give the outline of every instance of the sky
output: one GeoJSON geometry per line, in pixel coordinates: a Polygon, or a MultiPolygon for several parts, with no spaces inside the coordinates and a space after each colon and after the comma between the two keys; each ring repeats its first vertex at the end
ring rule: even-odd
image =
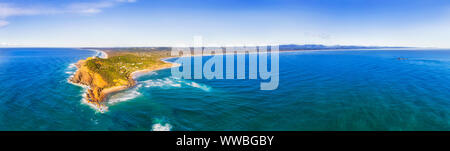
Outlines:
{"type": "Polygon", "coordinates": [[[289,44],[361,45],[366,46],[398,46],[450,48],[450,0],[444,0],[0,0],[0,47],[122,47],[169,46],[192,45],[195,36],[201,36],[205,45],[216,45],[289,44]]]}

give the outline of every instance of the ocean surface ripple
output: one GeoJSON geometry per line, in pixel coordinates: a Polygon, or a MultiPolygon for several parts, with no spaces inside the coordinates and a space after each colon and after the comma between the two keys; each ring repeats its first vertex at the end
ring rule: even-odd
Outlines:
{"type": "Polygon", "coordinates": [[[108,100],[109,111],[101,115],[81,102],[83,92],[83,88],[68,83],[66,79],[76,71],[73,63],[91,56],[105,56],[102,53],[90,50],[45,48],[1,48],[0,55],[0,130],[131,130],[136,131],[201,130],[363,130],[450,130],[450,75],[450,50],[383,50],[325,51],[290,52],[280,53],[280,81],[279,88],[273,91],[259,91],[260,80],[206,80],[176,79],[171,76],[170,70],[162,70],[139,76],[137,87],[113,94],[108,100]]]}

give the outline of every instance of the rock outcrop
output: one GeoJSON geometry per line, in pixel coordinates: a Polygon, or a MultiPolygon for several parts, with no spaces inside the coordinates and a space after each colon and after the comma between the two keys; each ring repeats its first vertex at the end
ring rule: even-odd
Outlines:
{"type": "Polygon", "coordinates": [[[108,84],[99,74],[92,71],[88,69],[85,65],[86,61],[93,58],[89,58],[86,60],[80,60],[76,65],[78,69],[74,75],[68,80],[71,82],[77,84],[84,85],[89,87],[86,92],[86,101],[95,105],[100,109],[104,106],[104,101],[107,95],[103,90],[105,89],[108,84]]]}

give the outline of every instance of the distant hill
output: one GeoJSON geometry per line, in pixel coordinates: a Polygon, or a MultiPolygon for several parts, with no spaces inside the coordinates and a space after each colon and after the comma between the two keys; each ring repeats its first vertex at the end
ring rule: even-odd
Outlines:
{"type": "Polygon", "coordinates": [[[280,51],[293,50],[320,50],[339,49],[372,49],[391,48],[407,48],[405,47],[391,47],[373,46],[350,46],[338,45],[330,46],[313,44],[303,45],[290,44],[288,45],[280,45],[280,51]]]}

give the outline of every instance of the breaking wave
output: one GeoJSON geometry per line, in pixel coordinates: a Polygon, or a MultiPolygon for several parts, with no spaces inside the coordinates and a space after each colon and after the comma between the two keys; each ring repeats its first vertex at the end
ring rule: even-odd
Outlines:
{"type": "Polygon", "coordinates": [[[189,83],[185,83],[188,85],[193,87],[198,88],[204,91],[209,92],[211,89],[209,86],[201,84],[199,84],[195,82],[191,82],[189,83]]]}
{"type": "Polygon", "coordinates": [[[148,80],[142,82],[145,86],[145,87],[149,88],[147,87],[161,87],[165,88],[174,87],[181,87],[181,85],[180,81],[177,81],[173,79],[169,78],[163,78],[165,79],[148,80]]]}
{"type": "Polygon", "coordinates": [[[172,127],[171,125],[167,123],[163,125],[159,123],[155,124],[152,126],[152,131],[169,131],[173,128],[172,127]]]}
{"type": "Polygon", "coordinates": [[[104,58],[103,59],[107,58],[107,54],[105,52],[97,50],[92,50],[96,52],[97,53],[93,56],[100,58],[104,58]]]}
{"type": "Polygon", "coordinates": [[[179,88],[183,86],[188,86],[200,89],[204,91],[208,92],[212,89],[208,86],[203,84],[201,84],[194,82],[187,81],[179,79],[169,78],[165,78],[161,79],[154,79],[150,80],[142,81],[143,85],[147,88],[151,87],[170,88],[179,88]]]}
{"type": "Polygon", "coordinates": [[[126,101],[139,97],[141,94],[142,93],[138,92],[139,88],[143,85],[137,85],[136,87],[125,91],[116,93],[110,96],[107,101],[109,105],[113,105],[118,103],[126,101]]]}
{"type": "Polygon", "coordinates": [[[109,96],[107,103],[110,107],[110,105],[114,105],[118,103],[128,101],[136,98],[142,95],[139,91],[142,87],[148,88],[155,87],[166,89],[175,88],[180,88],[184,86],[186,86],[200,89],[204,91],[208,92],[212,89],[206,85],[200,84],[195,82],[191,82],[178,79],[168,78],[165,78],[161,79],[155,79],[143,81],[135,87],[127,90],[115,93],[109,96]]]}
{"type": "Polygon", "coordinates": [[[86,94],[85,92],[88,88],[88,87],[80,85],[81,86],[83,87],[82,96],[82,101],[81,99],[82,104],[83,104],[87,105],[93,109],[97,112],[104,113],[108,111],[108,107],[106,106],[99,107],[92,103],[90,103],[84,98],[86,98],[86,94]]]}
{"type": "Polygon", "coordinates": [[[75,69],[76,67],[75,63],[71,63],[68,67],[68,69],[75,69]]]}
{"type": "Polygon", "coordinates": [[[75,63],[71,63],[73,64],[69,64],[69,65],[65,71],[66,74],[73,75],[76,71],[77,70],[76,67],[75,63]]]}

